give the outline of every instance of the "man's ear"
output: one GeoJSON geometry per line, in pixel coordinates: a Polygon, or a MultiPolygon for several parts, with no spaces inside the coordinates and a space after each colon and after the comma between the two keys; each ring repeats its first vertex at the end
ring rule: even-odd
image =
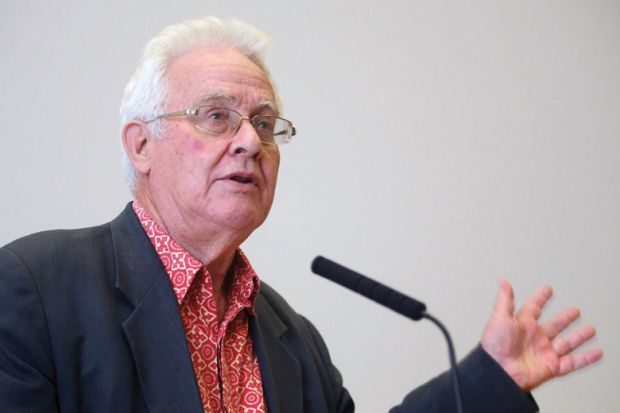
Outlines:
{"type": "Polygon", "coordinates": [[[153,141],[155,138],[151,133],[145,122],[138,120],[132,120],[125,124],[122,130],[122,138],[124,147],[127,155],[137,172],[145,175],[149,173],[151,165],[151,161],[153,141]]]}

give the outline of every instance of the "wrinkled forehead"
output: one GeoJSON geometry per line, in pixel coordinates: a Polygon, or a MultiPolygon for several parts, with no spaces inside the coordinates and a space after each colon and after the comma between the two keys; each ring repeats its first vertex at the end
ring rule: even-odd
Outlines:
{"type": "Polygon", "coordinates": [[[191,51],[176,58],[169,67],[165,81],[167,92],[164,105],[197,105],[209,99],[220,99],[237,108],[252,107],[256,105],[276,107],[276,99],[274,91],[268,77],[262,69],[248,58],[237,50],[224,48],[204,48],[191,51]]]}
{"type": "MultiPolygon", "coordinates": [[[[198,105],[206,105],[216,107],[224,107],[233,108],[241,106],[242,101],[238,97],[222,91],[208,91],[201,95],[198,105]]],[[[267,111],[277,113],[278,109],[275,102],[269,98],[264,99],[260,99],[253,102],[256,109],[263,109],[263,111],[267,111]]]]}

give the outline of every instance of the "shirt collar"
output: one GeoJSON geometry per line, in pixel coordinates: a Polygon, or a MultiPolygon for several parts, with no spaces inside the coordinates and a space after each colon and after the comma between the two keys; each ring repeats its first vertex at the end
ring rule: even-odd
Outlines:
{"type": "MultiPolygon", "coordinates": [[[[133,209],[159,257],[171,281],[178,304],[181,304],[191,284],[196,279],[196,275],[201,269],[210,277],[204,264],[194,257],[171,237],[164,229],[155,222],[147,210],[141,205],[139,201],[135,200],[132,205],[133,209]]],[[[229,273],[233,278],[232,288],[227,307],[247,307],[253,315],[253,308],[260,286],[260,280],[245,254],[238,248],[233,259],[229,273]]]]}

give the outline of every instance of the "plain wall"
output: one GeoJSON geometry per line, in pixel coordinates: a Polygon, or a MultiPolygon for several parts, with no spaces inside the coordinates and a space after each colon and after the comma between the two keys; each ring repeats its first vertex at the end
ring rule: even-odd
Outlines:
{"type": "Polygon", "coordinates": [[[361,412],[379,412],[400,401],[407,391],[448,367],[447,351],[439,331],[428,322],[414,323],[311,274],[308,264],[320,253],[419,298],[450,328],[460,357],[475,346],[491,309],[501,275],[513,282],[519,303],[544,282],[554,285],[557,295],[549,305],[547,316],[569,305],[581,306],[586,321],[596,324],[600,335],[593,344],[605,348],[607,357],[595,367],[542,386],[534,394],[544,412],[617,412],[620,404],[615,392],[620,376],[617,296],[620,290],[620,172],[620,3],[616,1],[322,1],[318,2],[266,1],[1,1],[0,6],[0,211],[0,245],[31,232],[53,228],[95,225],[112,219],[131,198],[125,187],[120,161],[118,108],[122,92],[148,39],[168,24],[203,15],[233,16],[252,22],[274,38],[269,64],[285,104],[284,115],[295,123],[299,134],[291,145],[281,148],[282,160],[277,198],[269,218],[243,247],[262,278],[276,288],[321,330],[361,412]]]}

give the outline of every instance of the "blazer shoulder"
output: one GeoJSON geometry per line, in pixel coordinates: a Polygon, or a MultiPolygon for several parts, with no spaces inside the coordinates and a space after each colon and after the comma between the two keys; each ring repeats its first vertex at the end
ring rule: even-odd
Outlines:
{"type": "Polygon", "coordinates": [[[27,262],[34,262],[44,259],[48,259],[52,257],[78,251],[90,245],[100,243],[110,237],[110,223],[106,223],[98,226],[76,229],[60,229],[43,231],[25,236],[11,242],[0,248],[4,252],[9,251],[16,256],[27,262]]]}
{"type": "Polygon", "coordinates": [[[261,280],[260,285],[259,295],[267,301],[273,309],[278,309],[282,310],[286,312],[295,312],[292,308],[284,298],[272,287],[267,283],[261,280]]]}
{"type": "MultiPolygon", "coordinates": [[[[316,346],[324,357],[328,354],[327,348],[319,332],[310,320],[292,308],[285,298],[269,285],[261,281],[259,299],[263,299],[269,309],[269,314],[262,310],[262,316],[267,316],[271,321],[275,318],[285,326],[290,331],[294,331],[316,346]]],[[[261,304],[260,308],[265,308],[261,304]]]]}
{"type": "Polygon", "coordinates": [[[64,260],[71,261],[71,257],[97,256],[97,252],[101,253],[111,250],[113,227],[117,222],[122,228],[125,222],[130,222],[131,217],[130,204],[128,204],[124,211],[112,221],[100,225],[75,229],[59,229],[43,231],[22,237],[0,248],[0,257],[11,255],[18,258],[25,263],[46,265],[60,263],[64,260]]]}

